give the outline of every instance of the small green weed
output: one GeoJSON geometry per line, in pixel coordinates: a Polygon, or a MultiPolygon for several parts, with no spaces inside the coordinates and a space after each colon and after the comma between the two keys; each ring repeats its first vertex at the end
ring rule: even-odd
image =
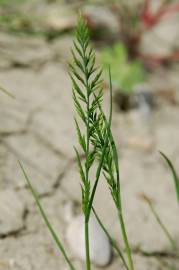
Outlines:
{"type": "Polygon", "coordinates": [[[124,44],[120,42],[118,42],[111,48],[106,48],[102,50],[101,55],[101,61],[104,67],[104,68],[106,72],[108,67],[110,64],[111,69],[111,73],[113,80],[114,86],[122,92],[126,93],[127,94],[131,94],[134,90],[136,85],[137,85],[143,82],[145,78],[145,73],[143,63],[138,60],[129,61],[128,56],[128,54],[124,44]]]}

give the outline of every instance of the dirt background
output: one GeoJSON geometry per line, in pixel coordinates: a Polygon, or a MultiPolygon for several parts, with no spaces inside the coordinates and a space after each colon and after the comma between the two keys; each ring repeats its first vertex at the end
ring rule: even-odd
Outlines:
{"type": "MultiPolygon", "coordinates": [[[[0,83],[17,97],[12,99],[0,93],[0,270],[32,270],[67,269],[65,262],[53,242],[37,210],[19,167],[18,160],[22,161],[29,174],[50,219],[69,250],[65,237],[65,232],[67,225],[67,215],[66,206],[70,203],[76,206],[80,199],[80,188],[73,147],[77,142],[73,117],[73,109],[70,80],[69,80],[67,64],[72,43],[72,33],[58,34],[56,38],[51,39],[49,32],[52,28],[58,29],[60,33],[74,25],[76,19],[75,6],[61,1],[41,2],[31,1],[20,6],[24,21],[16,21],[9,25],[2,23],[0,35],[0,83]],[[21,28],[29,22],[39,34],[23,34],[13,30],[18,28],[18,22],[21,28]],[[47,35],[41,34],[43,28],[49,31],[47,35]],[[38,24],[35,19],[38,18],[38,24]]],[[[179,66],[176,62],[171,68],[159,68],[148,77],[147,85],[151,90],[160,89],[168,90],[175,93],[175,105],[167,98],[154,95],[158,105],[146,113],[140,108],[122,114],[114,107],[113,123],[112,127],[119,151],[123,203],[127,230],[132,248],[135,265],[137,270],[150,270],[179,269],[179,256],[173,252],[167,240],[146,204],[140,198],[140,193],[146,193],[153,201],[157,211],[173,237],[179,244],[178,209],[174,188],[169,170],[157,151],[161,150],[172,159],[177,169],[179,166],[179,96],[178,92],[179,84],[179,66]]],[[[101,181],[98,190],[98,195],[95,201],[96,208],[112,235],[121,242],[121,238],[115,210],[104,181],[101,181]]],[[[144,38],[143,49],[169,53],[170,45],[162,45],[156,42],[151,33],[144,38]]],[[[172,40],[172,32],[177,37],[179,16],[160,26],[159,33],[164,33],[164,38],[172,40]]],[[[123,269],[119,260],[115,255],[110,265],[105,268],[111,270],[123,269]]],[[[79,268],[83,270],[83,264],[71,254],[72,259],[79,268]]],[[[105,91],[104,107],[108,108],[108,90],[105,91]]],[[[7,10],[2,6],[0,10],[3,17],[7,10]]],[[[93,265],[94,270],[100,269],[93,265]]],[[[111,19],[110,24],[115,22],[111,19]]]]}

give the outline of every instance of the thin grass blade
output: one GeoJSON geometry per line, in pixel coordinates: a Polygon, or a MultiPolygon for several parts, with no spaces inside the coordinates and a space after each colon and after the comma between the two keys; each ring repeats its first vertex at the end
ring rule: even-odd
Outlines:
{"type": "MultiPolygon", "coordinates": [[[[118,154],[115,142],[114,141],[111,129],[110,127],[100,104],[98,103],[99,110],[100,110],[103,116],[105,123],[107,132],[107,136],[109,139],[112,149],[114,162],[115,166],[116,174],[116,180],[117,188],[115,191],[115,199],[114,196],[113,196],[115,204],[117,208],[119,218],[122,232],[122,234],[126,249],[128,258],[129,265],[129,269],[132,270],[134,270],[134,268],[131,250],[128,239],[125,227],[125,224],[122,212],[121,200],[120,189],[120,182],[119,169],[118,158],[118,154]]],[[[111,105],[112,103],[112,84],[110,68],[109,69],[109,73],[110,87],[111,105]]]]}
{"type": "MultiPolygon", "coordinates": [[[[106,129],[107,129],[105,141],[104,146],[102,152],[101,159],[97,169],[95,182],[93,187],[89,203],[89,205],[88,210],[89,208],[88,218],[89,220],[90,213],[92,208],[93,202],[97,187],[101,172],[105,155],[106,149],[109,142],[109,135],[108,137],[111,128],[112,116],[112,90],[111,75],[110,78],[110,106],[109,121],[106,120],[106,129]]],[[[99,102],[98,103],[98,107],[101,108],[101,106],[99,102]]],[[[94,92],[94,96],[96,99],[96,96],[94,92]]],[[[109,75],[110,73],[110,68],[109,70],[109,75]]],[[[102,109],[101,110],[102,112],[102,109]]],[[[104,113],[103,114],[104,116],[104,113]]]]}
{"type": "Polygon", "coordinates": [[[59,249],[64,257],[71,270],[76,270],[74,266],[72,264],[68,256],[67,255],[63,245],[59,239],[50,222],[48,219],[46,214],[41,204],[37,194],[35,190],[32,185],[30,180],[26,173],[26,172],[21,162],[19,160],[19,164],[23,174],[27,182],[28,186],[31,191],[36,203],[36,204],[38,207],[42,217],[50,232],[59,249]]]}
{"type": "Polygon", "coordinates": [[[0,86],[0,90],[10,97],[14,99],[16,97],[14,95],[4,88],[5,87],[0,86]]]}
{"type": "Polygon", "coordinates": [[[176,244],[174,240],[166,227],[162,221],[153,204],[150,198],[149,198],[144,194],[142,194],[141,197],[148,205],[153,215],[160,227],[163,232],[166,236],[170,243],[172,248],[175,250],[177,249],[176,244]]]}
{"type": "Polygon", "coordinates": [[[175,169],[172,163],[169,159],[164,153],[160,151],[161,156],[164,158],[168,165],[171,171],[173,178],[175,186],[176,194],[178,202],[179,202],[179,178],[175,169]]]}

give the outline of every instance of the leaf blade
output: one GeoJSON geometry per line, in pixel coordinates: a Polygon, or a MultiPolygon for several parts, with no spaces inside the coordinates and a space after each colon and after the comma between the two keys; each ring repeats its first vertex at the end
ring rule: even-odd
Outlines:
{"type": "Polygon", "coordinates": [[[1,86],[0,85],[0,90],[7,95],[12,98],[15,99],[15,96],[3,87],[1,86]]]}
{"type": "Polygon", "coordinates": [[[59,249],[62,253],[65,259],[71,270],[76,270],[74,266],[72,264],[68,256],[67,255],[63,245],[59,239],[59,238],[56,233],[47,217],[47,216],[41,204],[37,194],[31,183],[31,182],[21,162],[19,160],[19,164],[22,172],[25,178],[29,188],[30,189],[36,203],[37,207],[38,207],[42,217],[52,237],[56,243],[59,249]]]}
{"type": "Polygon", "coordinates": [[[164,158],[168,165],[171,171],[173,178],[174,181],[176,194],[178,202],[179,202],[179,178],[175,169],[171,161],[163,152],[159,151],[159,152],[163,158],[164,158]]]}

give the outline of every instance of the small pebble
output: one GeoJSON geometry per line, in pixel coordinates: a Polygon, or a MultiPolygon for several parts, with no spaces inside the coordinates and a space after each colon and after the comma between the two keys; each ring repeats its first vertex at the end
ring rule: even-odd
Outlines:
{"type": "MultiPolygon", "coordinates": [[[[89,223],[89,229],[90,249],[90,253],[91,261],[95,264],[99,266],[105,266],[110,263],[112,253],[111,251],[111,247],[108,239],[106,235],[100,226],[93,213],[91,215],[89,223]]],[[[83,260],[84,262],[86,257],[85,254],[85,243],[84,222],[84,218],[81,214],[72,220],[67,229],[67,231],[66,238],[71,249],[71,250],[76,257],[77,258],[83,260]]]]}

